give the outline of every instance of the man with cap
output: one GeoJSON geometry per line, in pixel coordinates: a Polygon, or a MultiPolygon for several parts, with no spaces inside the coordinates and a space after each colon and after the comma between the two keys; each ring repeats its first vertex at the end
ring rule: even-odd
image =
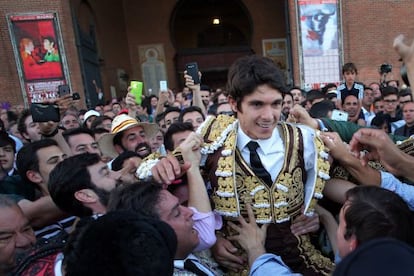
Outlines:
{"type": "Polygon", "coordinates": [[[121,153],[128,150],[129,151],[137,152],[141,157],[140,150],[149,148],[148,140],[158,132],[158,125],[151,123],[139,122],[138,120],[125,114],[117,115],[112,122],[111,133],[105,134],[98,140],[98,143],[104,156],[108,156],[112,158],[116,158],[121,153]]]}

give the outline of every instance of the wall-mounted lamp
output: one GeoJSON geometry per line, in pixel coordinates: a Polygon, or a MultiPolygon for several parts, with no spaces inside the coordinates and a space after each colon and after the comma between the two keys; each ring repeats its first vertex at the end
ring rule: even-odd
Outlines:
{"type": "Polygon", "coordinates": [[[212,21],[213,25],[219,25],[220,23],[220,19],[216,17],[212,19],[214,20],[212,21]]]}

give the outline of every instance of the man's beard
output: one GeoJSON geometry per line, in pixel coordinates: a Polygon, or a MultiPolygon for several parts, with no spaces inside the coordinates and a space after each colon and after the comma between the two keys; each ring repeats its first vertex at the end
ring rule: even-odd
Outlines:
{"type": "MultiPolygon", "coordinates": [[[[107,191],[103,189],[96,186],[93,189],[94,191],[98,196],[100,202],[103,206],[107,207],[108,205],[109,200],[110,196],[110,191],[107,191]]],[[[117,186],[119,185],[117,182],[117,186]]]]}
{"type": "Polygon", "coordinates": [[[149,144],[144,142],[143,143],[139,143],[135,149],[135,152],[143,159],[149,155],[151,154],[151,148],[149,144]]]}

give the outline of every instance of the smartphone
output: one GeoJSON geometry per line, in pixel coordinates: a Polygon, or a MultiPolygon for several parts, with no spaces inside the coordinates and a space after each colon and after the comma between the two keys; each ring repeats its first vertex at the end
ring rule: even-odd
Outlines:
{"type": "Polygon", "coordinates": [[[194,82],[194,84],[199,84],[200,82],[198,64],[195,62],[190,63],[186,64],[186,68],[187,74],[191,76],[194,82]]]}
{"type": "Polygon", "coordinates": [[[343,121],[348,121],[348,113],[346,112],[335,109],[332,112],[331,118],[332,120],[343,121]]]}
{"type": "Polygon", "coordinates": [[[167,82],[166,80],[161,80],[160,83],[160,91],[168,91],[167,82]]]}
{"type": "Polygon", "coordinates": [[[34,122],[50,122],[48,121],[59,122],[60,120],[60,114],[58,105],[52,104],[32,103],[30,107],[31,114],[34,122]]]}
{"type": "Polygon", "coordinates": [[[58,93],[59,97],[63,97],[70,94],[70,89],[69,85],[65,85],[67,84],[63,85],[59,85],[58,88],[58,93]]]}
{"type": "Polygon", "coordinates": [[[130,84],[131,90],[130,90],[133,95],[135,96],[135,100],[138,105],[141,105],[142,101],[142,97],[143,83],[139,81],[131,81],[130,84]]]}
{"type": "Polygon", "coordinates": [[[80,98],[80,94],[76,92],[75,91],[72,95],[72,99],[75,100],[79,100],[80,98]]]}

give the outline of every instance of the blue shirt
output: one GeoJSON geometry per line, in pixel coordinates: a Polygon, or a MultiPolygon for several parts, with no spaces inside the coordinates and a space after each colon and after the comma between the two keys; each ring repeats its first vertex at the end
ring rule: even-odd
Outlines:
{"type": "Polygon", "coordinates": [[[382,171],[380,171],[381,175],[381,187],[391,191],[399,195],[407,204],[411,210],[414,210],[414,186],[407,184],[402,182],[393,175],[390,173],[382,171]]]}
{"type": "Polygon", "coordinates": [[[303,274],[294,273],[290,270],[288,266],[284,263],[280,257],[274,254],[267,253],[262,255],[256,259],[252,265],[249,276],[276,276],[274,275],[281,276],[290,276],[294,275],[298,276],[303,274]]]}

